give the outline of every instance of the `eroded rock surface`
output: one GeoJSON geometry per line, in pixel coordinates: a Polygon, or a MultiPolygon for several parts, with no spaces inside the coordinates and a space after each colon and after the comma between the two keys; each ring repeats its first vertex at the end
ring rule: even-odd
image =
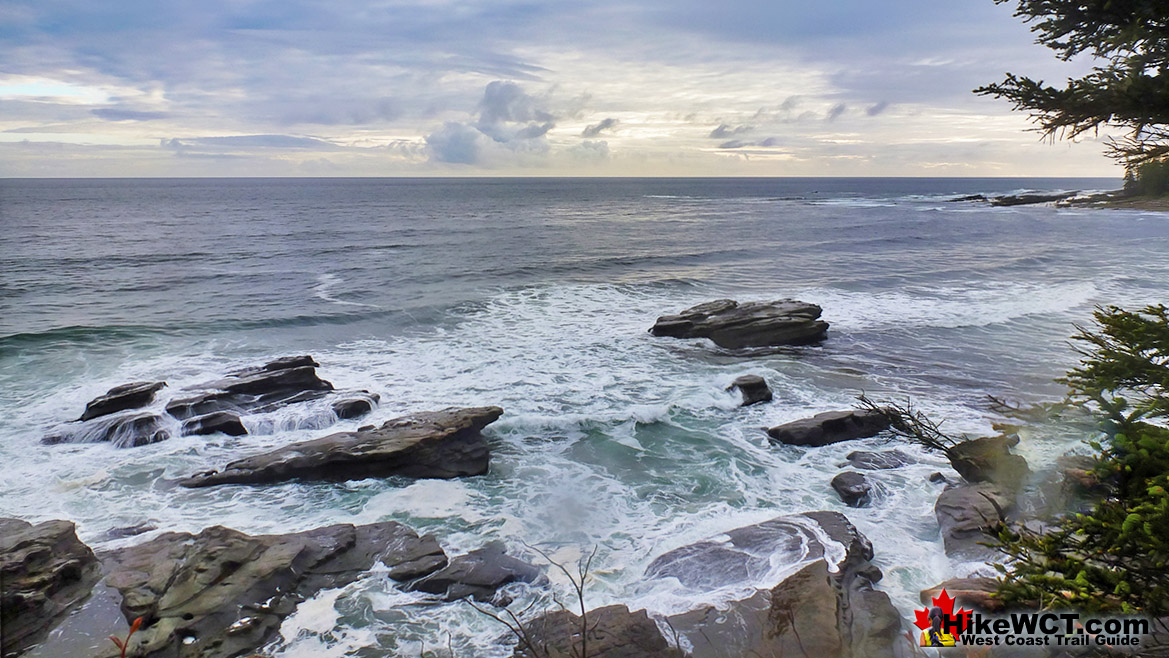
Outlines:
{"type": "Polygon", "coordinates": [[[79,420],[84,421],[117,412],[144,407],[152,402],[158,390],[166,386],[166,382],[135,382],[114,387],[101,396],[88,403],[79,420]]]}
{"type": "Polygon", "coordinates": [[[709,338],[719,346],[732,349],[750,347],[797,345],[813,343],[824,339],[829,324],[819,319],[823,310],[819,306],[795,300],[785,299],[772,302],[749,302],[741,303],[728,299],[721,299],[692,307],[677,314],[660,316],[650,331],[653,335],[683,338],[709,338]]]}
{"type": "Polygon", "coordinates": [[[764,378],[760,376],[748,374],[736,378],[727,391],[737,390],[742,397],[742,406],[748,406],[759,403],[771,401],[773,398],[773,394],[764,378]]]}
{"type": "Polygon", "coordinates": [[[1015,493],[993,483],[984,482],[975,484],[963,484],[948,488],[940,495],[935,504],[935,515],[941,530],[946,554],[972,559],[992,555],[991,549],[982,545],[991,539],[984,531],[1000,521],[1000,514],[1007,517],[1015,510],[1015,493]]]}
{"type": "Polygon", "coordinates": [[[873,486],[863,474],[850,471],[840,473],[833,478],[830,484],[844,502],[851,507],[862,507],[867,505],[871,502],[873,486]]]}
{"type": "Polygon", "coordinates": [[[909,464],[916,463],[916,459],[900,450],[889,450],[887,451],[854,451],[848,454],[846,458],[850,465],[856,468],[864,470],[877,470],[894,469],[909,464]]]}
{"type": "Polygon", "coordinates": [[[819,447],[843,441],[874,436],[889,428],[890,422],[887,416],[879,411],[865,409],[825,412],[812,417],[791,422],[768,429],[767,432],[773,442],[789,445],[819,447]]]}
{"type": "Polygon", "coordinates": [[[582,622],[580,616],[564,610],[554,612],[542,616],[524,626],[528,641],[521,641],[513,654],[514,658],[578,658],[584,654],[592,658],[684,658],[685,654],[669,645],[654,622],[643,609],[632,613],[625,605],[614,605],[587,611],[584,625],[587,635],[582,635],[582,622]]]}
{"type": "Polygon", "coordinates": [[[502,543],[492,542],[484,547],[451,559],[446,567],[410,584],[408,589],[442,595],[448,601],[471,597],[478,601],[490,601],[494,599],[499,589],[513,582],[534,582],[542,576],[538,568],[519,559],[506,554],[506,548],[502,543]]]}
{"type": "Polygon", "coordinates": [[[966,480],[973,483],[992,482],[1011,490],[1017,491],[1030,471],[1026,461],[1023,457],[1010,453],[1009,448],[1018,442],[1018,438],[1011,435],[989,436],[961,442],[948,450],[947,455],[954,469],[966,480]]]}

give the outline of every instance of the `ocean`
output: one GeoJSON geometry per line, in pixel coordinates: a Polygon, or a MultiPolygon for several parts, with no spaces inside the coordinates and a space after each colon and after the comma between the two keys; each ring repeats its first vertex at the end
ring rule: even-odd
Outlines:
{"type": "MultiPolygon", "coordinates": [[[[619,603],[667,614],[695,605],[694,594],[643,581],[642,572],[655,556],[705,537],[789,512],[841,510],[873,542],[884,589],[910,619],[919,590],[986,565],[956,563],[945,556],[932,509],[940,487],[927,479],[935,471],[952,473],[942,457],[901,445],[918,463],[872,474],[881,491],[870,508],[848,509],[828,486],[848,451],[892,444],[887,436],[811,449],[771,445],[761,428],[853,405],[858,394],[916,404],[955,433],[992,434],[988,393],[1027,404],[1058,399],[1064,391],[1054,380],[1078,359],[1068,339],[1098,305],[1142,306],[1169,298],[1169,214],[1152,212],[950,202],[955,196],[1039,190],[1107,190],[1120,186],[1116,179],[121,179],[113,180],[0,180],[0,516],[70,520],[95,548],[114,548],[150,537],[108,538],[111,529],[142,524],[194,532],[217,523],[251,533],[293,532],[331,524],[396,520],[437,536],[451,555],[498,539],[529,559],[531,545],[568,564],[596,549],[588,607],[619,603]],[[251,436],[180,437],[128,450],[101,444],[40,445],[40,438],[109,388],[128,381],[165,379],[174,390],[276,357],[311,353],[334,385],[378,392],[382,403],[369,417],[327,425],[295,407],[248,420],[251,436]],[[486,431],[493,451],[489,475],[457,480],[381,480],[188,490],[168,482],[254,452],[425,409],[499,404],[506,414],[486,431]],[[819,346],[732,352],[702,340],[656,339],[646,332],[657,316],[720,297],[757,301],[791,297],[819,304],[832,328],[819,346]],[[727,384],[746,372],[765,376],[775,393],[774,402],[740,409],[727,384]]],[[[505,629],[463,603],[428,605],[423,595],[399,592],[377,571],[347,587],[323,592],[290,617],[264,653],[279,658],[408,655],[452,646],[458,655],[509,656],[505,629]]],[[[1038,426],[1028,430],[1017,450],[1039,471],[1085,438],[1038,426]]],[[[520,588],[518,598],[547,602],[547,588],[520,588]]],[[[549,575],[563,597],[568,583],[549,575]]]]}

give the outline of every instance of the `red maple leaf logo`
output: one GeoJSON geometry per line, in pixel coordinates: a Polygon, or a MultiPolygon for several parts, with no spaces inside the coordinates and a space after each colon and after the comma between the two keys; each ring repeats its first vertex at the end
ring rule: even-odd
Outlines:
{"type": "MultiPolygon", "coordinates": [[[[957,618],[959,625],[959,632],[964,631],[970,622],[971,611],[961,608],[954,614],[954,607],[955,599],[949,596],[944,588],[938,597],[932,597],[932,606],[939,606],[947,618],[957,618]]],[[[930,629],[929,612],[930,608],[915,610],[915,625],[922,630],[930,629]]]]}

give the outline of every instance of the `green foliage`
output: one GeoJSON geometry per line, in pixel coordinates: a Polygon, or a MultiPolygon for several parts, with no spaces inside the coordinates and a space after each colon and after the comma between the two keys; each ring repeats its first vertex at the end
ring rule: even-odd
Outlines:
{"type": "Polygon", "coordinates": [[[1169,160],[1152,160],[1136,166],[1130,172],[1130,176],[1126,178],[1125,191],[1131,194],[1143,196],[1162,196],[1169,195],[1169,160]]]}
{"type": "MultiPolygon", "coordinates": [[[[1126,138],[1111,143],[1111,156],[1130,166],[1169,155],[1169,4],[1164,0],[1018,0],[1015,15],[1031,25],[1039,43],[1052,49],[1065,61],[1086,53],[1102,61],[1086,77],[1068,80],[1066,87],[1055,87],[1030,78],[1008,73],[1002,82],[981,87],[975,93],[1002,98],[1012,102],[1014,109],[1028,111],[1046,137],[1065,136],[1071,138],[1108,124],[1126,130],[1126,138]]],[[[994,0],[1000,4],[1013,0],[994,0]]]]}
{"type": "Polygon", "coordinates": [[[1169,415],[1169,311],[1158,304],[1132,313],[1112,306],[1095,312],[1096,330],[1080,329],[1075,339],[1083,359],[1063,380],[1070,387],[1069,400],[1091,408],[1100,418],[1103,439],[1091,444],[1099,451],[1094,474],[1107,489],[1090,513],[1065,515],[1055,528],[1043,533],[1003,525],[998,530],[999,548],[1009,559],[1001,570],[1000,597],[1008,603],[1039,604],[1045,607],[1073,607],[1087,611],[1162,614],[1169,612],[1169,429],[1163,426],[1169,415]]]}

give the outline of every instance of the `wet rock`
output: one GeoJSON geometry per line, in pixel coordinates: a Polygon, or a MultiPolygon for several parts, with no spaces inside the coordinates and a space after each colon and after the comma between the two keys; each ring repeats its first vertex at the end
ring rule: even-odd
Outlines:
{"type": "Polygon", "coordinates": [[[297,356],[278,359],[267,364],[237,371],[222,379],[198,385],[189,388],[200,392],[193,396],[173,400],[166,405],[166,412],[181,420],[218,412],[249,413],[265,413],[291,404],[324,398],[334,388],[331,383],[320,378],[315,369],[320,365],[310,356],[297,356]]]}
{"type": "Polygon", "coordinates": [[[789,445],[819,447],[843,441],[875,436],[889,427],[890,422],[887,416],[879,411],[865,409],[828,412],[822,413],[810,418],[798,420],[771,428],[766,431],[774,442],[789,445]]]}
{"type": "Polygon", "coordinates": [[[161,416],[150,412],[131,411],[103,416],[84,422],[69,423],[60,427],[56,432],[41,439],[44,444],[108,442],[117,447],[135,447],[160,442],[170,438],[170,433],[161,416]]]}
{"type": "Polygon", "coordinates": [[[147,521],[138,524],[110,529],[101,535],[100,541],[109,541],[141,535],[158,529],[158,526],[152,522],[147,521]]]}
{"type": "Polygon", "coordinates": [[[351,393],[333,402],[331,406],[333,411],[339,419],[353,419],[358,418],[372,411],[377,405],[380,398],[378,394],[363,390],[351,393]]]}
{"type": "Polygon", "coordinates": [[[77,538],[74,524],[64,521],[50,521],[35,525],[17,519],[0,518],[0,638],[0,654],[5,658],[17,655],[38,642],[79,603],[86,598],[100,577],[98,562],[91,550],[77,538]]]}
{"type": "Polygon", "coordinates": [[[760,524],[732,530],[709,539],[668,552],[653,561],[645,571],[648,578],[673,578],[699,602],[703,593],[737,586],[754,593],[721,607],[701,604],[691,611],[671,616],[666,620],[691,647],[694,658],[759,655],[858,656],[891,656],[900,640],[900,617],[887,595],[871,587],[882,575],[872,563],[873,545],[842,515],[835,512],[813,512],[778,517],[760,524]]]}
{"type": "Polygon", "coordinates": [[[757,375],[744,375],[735,379],[731,386],[726,389],[727,391],[738,390],[742,397],[742,402],[741,406],[749,406],[758,403],[772,401],[773,395],[764,378],[757,375]]]}
{"type": "Polygon", "coordinates": [[[581,637],[582,622],[579,616],[564,609],[541,616],[524,627],[528,642],[521,641],[513,654],[513,658],[578,658],[584,654],[592,658],[684,658],[686,654],[669,645],[654,622],[643,609],[632,613],[625,605],[615,605],[587,611],[585,625],[587,636],[581,637]]]}
{"type": "Polygon", "coordinates": [[[986,196],[981,194],[973,194],[975,195],[970,195],[955,197],[956,198],[947,199],[947,202],[963,202],[986,201],[988,200],[986,196]]]}
{"type": "Polygon", "coordinates": [[[708,338],[721,347],[732,349],[748,347],[795,345],[814,343],[824,339],[829,324],[819,319],[822,309],[816,305],[789,299],[772,302],[747,302],[741,304],[733,300],[723,299],[698,305],[674,315],[661,316],[650,330],[653,335],[683,338],[708,338]]]}
{"type": "Polygon", "coordinates": [[[894,469],[908,464],[917,463],[913,457],[898,450],[876,452],[864,451],[853,451],[846,456],[847,460],[853,467],[864,470],[875,470],[894,469]]]}
{"type": "Polygon", "coordinates": [[[182,435],[207,435],[217,433],[221,433],[233,436],[241,436],[246,435],[247,431],[238,415],[230,412],[216,412],[193,418],[183,422],[181,431],[182,435]]]}
{"type": "Polygon", "coordinates": [[[171,658],[175,656],[229,658],[264,644],[298,603],[325,588],[341,587],[357,579],[379,561],[390,567],[390,578],[421,576],[446,564],[445,556],[432,537],[420,537],[410,528],[392,521],[357,527],[343,524],[287,535],[252,536],[216,525],[196,535],[170,532],[144,543],[102,555],[107,584],[116,589],[122,597],[120,608],[127,621],[143,616],[145,625],[133,638],[129,654],[142,658],[171,658]]]}
{"type": "Polygon", "coordinates": [[[1022,457],[1010,453],[1009,448],[1018,442],[1018,438],[1009,434],[991,437],[984,437],[959,443],[948,450],[947,455],[953,467],[963,478],[972,483],[991,482],[1001,485],[1011,490],[1018,490],[1029,472],[1026,460],[1022,457]]]}
{"type": "Polygon", "coordinates": [[[506,547],[501,542],[492,542],[484,547],[451,559],[445,568],[409,584],[408,589],[442,595],[445,600],[450,601],[471,597],[478,601],[492,601],[499,589],[513,582],[534,582],[542,575],[538,568],[506,554],[506,547]]]}
{"type": "Polygon", "coordinates": [[[336,433],[318,439],[297,443],[228,464],[222,471],[200,474],[179,482],[185,487],[200,487],[224,484],[266,484],[296,479],[307,480],[345,481],[397,475],[418,478],[449,478],[484,474],[488,469],[489,449],[480,431],[503,413],[499,407],[479,407],[418,413],[388,421],[374,430],[336,433]]]}
{"type": "Polygon", "coordinates": [[[956,482],[952,482],[947,476],[940,472],[935,472],[930,474],[929,478],[928,478],[931,483],[940,484],[944,484],[948,485],[957,484],[956,482]]]}
{"type": "Polygon", "coordinates": [[[921,591],[920,598],[923,605],[930,606],[933,598],[940,597],[943,588],[949,597],[956,599],[958,607],[963,607],[977,611],[991,613],[1002,611],[1005,607],[1002,601],[996,596],[997,590],[997,582],[994,578],[984,577],[971,577],[948,580],[938,585],[921,591]]]}
{"type": "Polygon", "coordinates": [[[845,504],[854,507],[862,507],[868,505],[871,501],[872,485],[863,474],[855,472],[842,472],[835,476],[831,482],[831,486],[838,494],[845,504]]]}
{"type": "Polygon", "coordinates": [[[1077,196],[1078,192],[1067,192],[1044,194],[1029,194],[1009,195],[991,198],[990,202],[992,206],[1011,206],[1037,204],[1059,201],[1077,196]]]}
{"type": "Polygon", "coordinates": [[[993,483],[985,482],[974,484],[965,484],[949,488],[942,492],[935,504],[935,515],[941,531],[947,555],[973,559],[990,555],[994,552],[983,544],[991,539],[984,531],[997,524],[1002,516],[1009,517],[1015,508],[1015,493],[993,483]]]}
{"type": "Polygon", "coordinates": [[[166,386],[166,382],[136,382],[113,387],[105,394],[89,402],[79,420],[85,421],[102,416],[122,411],[144,407],[152,402],[158,390],[166,386]]]}
{"type": "Polygon", "coordinates": [[[1083,455],[1063,455],[1056,460],[1057,471],[1065,492],[1072,495],[1101,492],[1104,488],[1095,471],[1098,462],[1094,457],[1083,455]]]}

